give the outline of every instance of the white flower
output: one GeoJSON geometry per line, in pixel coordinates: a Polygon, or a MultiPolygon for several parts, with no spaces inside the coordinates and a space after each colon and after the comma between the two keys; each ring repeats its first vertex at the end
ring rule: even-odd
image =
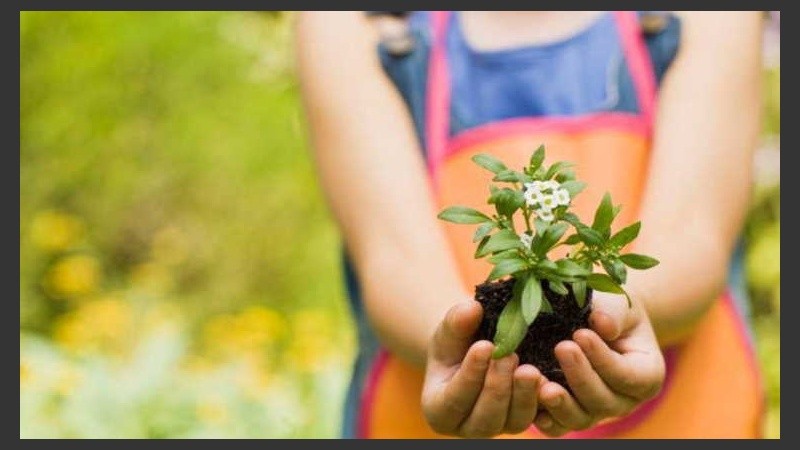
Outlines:
{"type": "Polygon", "coordinates": [[[540,191],[544,188],[543,184],[544,183],[538,180],[536,180],[530,183],[525,183],[525,187],[527,190],[540,191]]]}
{"type": "Polygon", "coordinates": [[[545,189],[549,189],[553,192],[560,188],[560,183],[554,180],[549,180],[544,182],[542,188],[545,189]]]}
{"type": "Polygon", "coordinates": [[[520,236],[520,240],[526,249],[530,249],[532,243],[533,237],[526,232],[520,236]]]}
{"type": "Polygon", "coordinates": [[[559,204],[555,196],[553,195],[545,194],[539,199],[540,208],[544,210],[551,210],[558,206],[559,204]]]}
{"type": "Polygon", "coordinates": [[[532,207],[536,207],[537,205],[541,206],[545,200],[547,196],[538,190],[529,190],[524,193],[524,196],[528,205],[532,207]]]}
{"type": "Polygon", "coordinates": [[[565,205],[563,206],[569,205],[570,201],[570,195],[568,191],[564,189],[559,189],[555,192],[554,196],[556,201],[558,205],[565,205]]]}
{"type": "Polygon", "coordinates": [[[523,195],[525,200],[528,206],[535,207],[539,202],[539,198],[542,194],[539,192],[531,189],[527,189],[523,195]]]}
{"type": "Polygon", "coordinates": [[[537,214],[538,218],[546,222],[550,222],[554,220],[554,216],[552,211],[549,209],[541,209],[537,211],[537,214]]]}

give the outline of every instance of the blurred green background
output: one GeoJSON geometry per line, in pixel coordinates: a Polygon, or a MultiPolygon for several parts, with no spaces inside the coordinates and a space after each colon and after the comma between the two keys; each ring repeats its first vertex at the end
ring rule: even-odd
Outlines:
{"type": "MultiPolygon", "coordinates": [[[[336,437],[354,348],[354,332],[340,279],[339,238],[323,202],[307,150],[293,69],[290,13],[224,12],[99,13],[24,12],[20,13],[20,437],[336,437]]],[[[747,269],[759,353],[764,370],[769,406],[767,436],[780,435],[780,268],[779,175],[780,71],[774,59],[765,61],[766,116],[763,148],[757,157],[759,180],[747,229],[747,269]]]]}

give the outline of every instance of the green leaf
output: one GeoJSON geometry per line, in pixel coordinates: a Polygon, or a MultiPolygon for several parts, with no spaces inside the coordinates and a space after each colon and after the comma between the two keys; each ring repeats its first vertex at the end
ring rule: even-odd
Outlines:
{"type": "Polygon", "coordinates": [[[566,181],[561,184],[561,188],[562,188],[568,191],[570,195],[570,198],[574,198],[578,194],[586,188],[587,184],[584,182],[572,180],[573,181],[566,181]]]}
{"type": "Polygon", "coordinates": [[[525,261],[521,259],[503,259],[496,264],[487,278],[488,281],[500,278],[529,268],[529,264],[525,261]]]}
{"type": "Polygon", "coordinates": [[[470,159],[478,165],[496,174],[500,173],[502,171],[507,170],[507,167],[498,159],[490,155],[484,153],[480,153],[475,155],[470,159]]]}
{"type": "Polygon", "coordinates": [[[523,174],[514,171],[509,169],[507,169],[500,172],[494,177],[493,177],[492,181],[501,182],[515,182],[520,181],[523,174]]]}
{"type": "Polygon", "coordinates": [[[581,225],[577,230],[578,234],[583,242],[588,245],[593,246],[597,246],[602,245],[604,240],[602,235],[597,231],[592,228],[586,227],[585,225],[581,225]]]}
{"type": "Polygon", "coordinates": [[[531,157],[529,167],[532,173],[536,171],[536,170],[540,168],[545,158],[545,147],[542,143],[536,150],[531,157]]]}
{"type": "MultiPolygon", "coordinates": [[[[521,302],[523,318],[528,326],[532,323],[540,312],[542,304],[542,291],[540,281],[534,275],[530,275],[524,278],[524,285],[521,294],[521,302]]],[[[518,284],[522,282],[520,279],[515,282],[518,284]]]]}
{"type": "Polygon", "coordinates": [[[553,280],[550,280],[548,283],[551,290],[562,296],[567,295],[568,295],[568,291],[566,287],[562,282],[553,280]]]}
{"type": "Polygon", "coordinates": [[[595,290],[605,292],[619,294],[623,294],[624,290],[612,279],[608,275],[600,273],[592,273],[587,278],[588,286],[595,290]]]}
{"type": "Polygon", "coordinates": [[[565,169],[567,170],[564,170],[555,177],[556,181],[557,181],[561,183],[563,188],[563,183],[575,180],[576,176],[574,171],[570,169],[565,169]]]}
{"type": "Polygon", "coordinates": [[[611,197],[609,193],[606,193],[603,198],[595,213],[594,219],[591,228],[600,233],[601,235],[606,233],[609,229],[614,216],[614,209],[611,197]]]}
{"type": "Polygon", "coordinates": [[[634,240],[638,235],[640,231],[641,226],[641,222],[637,221],[616,233],[610,238],[609,243],[617,248],[621,248],[634,240]]]}
{"type": "Polygon", "coordinates": [[[573,234],[568,237],[563,243],[567,245],[573,245],[577,244],[582,241],[581,240],[579,235],[575,234],[573,234]]]}
{"type": "Polygon", "coordinates": [[[577,229],[577,228],[582,226],[587,227],[580,220],[576,214],[569,212],[564,214],[563,214],[561,218],[572,225],[577,229]]]}
{"type": "Polygon", "coordinates": [[[632,302],[627,292],[606,274],[596,273],[592,273],[587,279],[588,286],[597,291],[606,292],[625,295],[629,307],[632,307],[632,302]]]}
{"type": "Polygon", "coordinates": [[[627,271],[623,262],[616,258],[605,260],[601,261],[602,266],[611,278],[617,283],[621,285],[626,283],[627,271]]]}
{"type": "Polygon", "coordinates": [[[522,259],[519,254],[518,249],[510,249],[495,253],[494,255],[489,258],[489,260],[492,264],[496,264],[502,260],[513,259],[522,259]]]}
{"type": "Polygon", "coordinates": [[[528,326],[522,314],[521,307],[521,302],[519,298],[512,298],[512,300],[504,307],[499,316],[496,331],[493,340],[495,348],[492,354],[493,358],[498,359],[513,353],[524,338],[528,330],[528,326]]]}
{"type": "Polygon", "coordinates": [[[584,277],[588,276],[591,272],[582,266],[578,264],[572,260],[564,258],[555,262],[557,268],[556,272],[560,275],[566,278],[584,277]]]}
{"type": "Polygon", "coordinates": [[[505,250],[518,248],[522,245],[518,235],[512,231],[507,229],[505,229],[497,232],[489,237],[487,242],[483,245],[480,252],[476,252],[476,257],[481,257],[491,253],[499,252],[505,250]]]}
{"type": "Polygon", "coordinates": [[[622,204],[614,206],[613,211],[613,216],[615,219],[617,215],[618,215],[622,208],[622,204]]]}
{"type": "Polygon", "coordinates": [[[558,270],[558,266],[552,261],[548,259],[542,259],[536,264],[537,268],[545,270],[554,272],[558,270]]]}
{"type": "Polygon", "coordinates": [[[532,246],[532,250],[538,255],[544,255],[558,242],[568,229],[569,225],[563,222],[558,222],[547,227],[542,234],[537,234],[534,239],[532,246]]]}
{"type": "Polygon", "coordinates": [[[559,161],[550,166],[545,174],[543,179],[550,179],[560,171],[574,166],[574,163],[565,161],[559,161]]]}
{"type": "Polygon", "coordinates": [[[517,209],[523,205],[525,201],[522,192],[506,188],[499,189],[491,194],[488,200],[488,203],[495,204],[498,214],[504,215],[510,217],[517,209]]]}
{"type": "Polygon", "coordinates": [[[545,296],[543,294],[542,299],[542,306],[540,312],[551,313],[553,313],[553,309],[552,306],[545,296]]]}
{"type": "Polygon", "coordinates": [[[487,222],[478,227],[475,232],[473,236],[473,242],[477,242],[481,240],[497,226],[494,222],[487,222]]]}
{"type": "Polygon", "coordinates": [[[537,217],[537,218],[534,219],[534,227],[536,232],[536,236],[542,236],[546,231],[549,227],[550,225],[549,223],[542,220],[537,217]]]}
{"type": "Polygon", "coordinates": [[[523,183],[530,183],[534,181],[534,178],[528,174],[524,173],[520,173],[518,172],[520,179],[519,181],[523,183]]]}
{"type": "Polygon", "coordinates": [[[484,253],[484,248],[490,238],[490,236],[484,236],[477,247],[475,252],[473,256],[476,260],[477,259],[484,256],[489,253],[488,252],[484,253]]]}
{"type": "Polygon", "coordinates": [[[619,256],[620,258],[625,265],[634,269],[643,270],[651,268],[659,264],[659,261],[656,259],[645,255],[630,253],[619,256]]]}
{"type": "Polygon", "coordinates": [[[573,283],[572,284],[572,289],[576,299],[578,306],[582,308],[585,306],[587,295],[587,281],[578,281],[573,283]]]}
{"type": "Polygon", "coordinates": [[[460,206],[452,206],[439,213],[437,217],[442,220],[460,224],[476,224],[486,222],[490,222],[492,219],[477,210],[471,208],[460,206]]]}

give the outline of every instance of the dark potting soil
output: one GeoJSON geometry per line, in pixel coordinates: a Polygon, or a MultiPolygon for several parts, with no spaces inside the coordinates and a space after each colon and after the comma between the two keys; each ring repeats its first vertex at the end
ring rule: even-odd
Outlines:
{"type": "MultiPolygon", "coordinates": [[[[532,364],[549,380],[559,383],[571,392],[554,353],[554,347],[563,340],[570,340],[577,329],[589,327],[588,319],[591,308],[591,289],[587,289],[587,300],[583,308],[579,307],[570,286],[568,295],[563,296],[549,289],[548,283],[542,283],[542,291],[553,308],[553,313],[541,312],[529,327],[526,336],[516,351],[521,364],[532,364]]],[[[488,282],[476,286],[474,299],[482,304],[484,313],[477,335],[478,340],[493,340],[498,318],[503,308],[511,298],[515,280],[512,278],[508,280],[488,282]]]]}

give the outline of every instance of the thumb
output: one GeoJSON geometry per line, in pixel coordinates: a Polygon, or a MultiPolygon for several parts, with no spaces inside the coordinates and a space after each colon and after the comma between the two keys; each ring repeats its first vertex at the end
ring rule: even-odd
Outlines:
{"type": "Polygon", "coordinates": [[[477,302],[471,300],[457,304],[449,309],[434,333],[429,346],[429,359],[445,365],[452,365],[461,361],[472,343],[473,337],[479,326],[483,313],[482,306],[477,302]]]}
{"type": "Polygon", "coordinates": [[[632,321],[633,315],[633,309],[629,305],[625,296],[594,291],[592,299],[592,311],[589,318],[589,322],[592,329],[605,341],[613,341],[621,337],[624,332],[628,329],[632,321]]]}

